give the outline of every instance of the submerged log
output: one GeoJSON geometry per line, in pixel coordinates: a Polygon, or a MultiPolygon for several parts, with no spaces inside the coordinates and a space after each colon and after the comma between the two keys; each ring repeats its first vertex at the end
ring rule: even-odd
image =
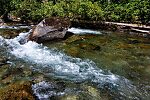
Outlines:
{"type": "Polygon", "coordinates": [[[50,17],[52,18],[47,18],[41,21],[36,27],[33,31],[32,33],[29,37],[30,40],[38,42],[41,42],[49,40],[57,39],[61,39],[65,37],[67,31],[71,24],[69,19],[65,18],[55,17],[50,17]]]}

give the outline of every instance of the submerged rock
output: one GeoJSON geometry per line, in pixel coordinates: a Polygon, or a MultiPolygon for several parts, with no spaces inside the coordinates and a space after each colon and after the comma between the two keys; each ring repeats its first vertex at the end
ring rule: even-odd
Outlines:
{"type": "Polygon", "coordinates": [[[3,78],[4,76],[7,72],[10,66],[8,65],[4,65],[0,67],[0,83],[2,83],[1,80],[5,78],[3,78]]]}
{"type": "Polygon", "coordinates": [[[31,82],[27,82],[21,81],[23,82],[17,82],[13,84],[11,84],[7,86],[5,86],[5,87],[0,89],[0,100],[35,100],[33,95],[32,92],[31,86],[31,82]]]}
{"type": "Polygon", "coordinates": [[[66,50],[67,54],[68,54],[75,57],[79,55],[80,51],[81,50],[77,47],[70,47],[70,48],[66,50]]]}
{"type": "Polygon", "coordinates": [[[81,49],[88,50],[100,50],[102,48],[99,46],[94,44],[86,43],[80,43],[79,46],[81,49]]]}
{"type": "Polygon", "coordinates": [[[2,85],[6,85],[14,83],[15,81],[24,80],[30,80],[32,73],[31,69],[26,67],[20,66],[15,66],[15,67],[10,64],[7,64],[0,67],[0,84],[2,85]]]}
{"type": "Polygon", "coordinates": [[[84,92],[80,94],[80,98],[81,100],[85,98],[87,99],[85,100],[106,100],[102,98],[101,99],[100,91],[97,89],[91,86],[85,85],[84,85],[80,88],[82,88],[84,92]]]}
{"type": "Polygon", "coordinates": [[[74,35],[70,37],[65,40],[64,43],[63,47],[62,47],[65,53],[74,57],[82,57],[82,55],[89,53],[93,54],[93,52],[98,52],[102,51],[102,45],[106,43],[106,42],[108,42],[103,39],[102,41],[101,37],[99,40],[99,37],[95,35],[74,35]]]}
{"type": "Polygon", "coordinates": [[[4,37],[6,39],[12,39],[19,35],[21,32],[28,32],[29,30],[29,28],[27,27],[23,27],[25,28],[21,27],[9,26],[7,26],[0,29],[0,36],[4,37]]]}
{"type": "Polygon", "coordinates": [[[0,66],[7,64],[8,59],[4,57],[0,57],[0,66]]]}
{"type": "Polygon", "coordinates": [[[15,30],[3,30],[5,31],[1,31],[0,35],[7,39],[10,39],[15,37],[20,33],[15,31],[15,30]]]}
{"type": "Polygon", "coordinates": [[[60,96],[64,95],[65,84],[64,86],[63,83],[49,82],[43,81],[38,83],[37,83],[33,85],[32,84],[32,88],[33,92],[38,100],[51,100],[52,98],[56,98],[60,96]]]}
{"type": "Polygon", "coordinates": [[[80,100],[78,96],[76,95],[67,95],[63,97],[59,100],[80,100]]]}
{"type": "Polygon", "coordinates": [[[49,40],[57,39],[61,39],[65,37],[67,31],[70,26],[70,20],[66,18],[52,17],[51,18],[47,18],[41,21],[36,27],[33,31],[33,32],[29,37],[29,39],[37,42],[41,42],[49,40]]]}

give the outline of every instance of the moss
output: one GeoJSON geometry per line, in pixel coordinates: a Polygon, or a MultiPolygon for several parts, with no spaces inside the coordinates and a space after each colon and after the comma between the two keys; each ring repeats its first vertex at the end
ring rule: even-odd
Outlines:
{"type": "Polygon", "coordinates": [[[19,82],[12,84],[11,84],[7,86],[5,86],[5,87],[0,89],[0,100],[35,100],[33,94],[32,96],[31,82],[27,82],[21,81],[23,82],[19,82]]]}

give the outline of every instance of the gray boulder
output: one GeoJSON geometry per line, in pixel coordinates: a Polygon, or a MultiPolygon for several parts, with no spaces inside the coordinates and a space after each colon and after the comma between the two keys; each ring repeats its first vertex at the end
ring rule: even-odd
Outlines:
{"type": "Polygon", "coordinates": [[[47,18],[41,21],[35,28],[29,37],[29,41],[30,40],[38,42],[49,41],[47,40],[61,39],[65,37],[67,31],[70,26],[70,22],[71,23],[69,19],[65,18],[55,17],[50,17],[52,18],[47,18]]]}

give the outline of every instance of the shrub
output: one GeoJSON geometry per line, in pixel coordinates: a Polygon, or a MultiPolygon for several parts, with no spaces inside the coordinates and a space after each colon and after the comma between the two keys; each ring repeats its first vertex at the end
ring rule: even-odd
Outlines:
{"type": "Polygon", "coordinates": [[[107,21],[126,22],[138,23],[137,22],[145,23],[149,22],[150,18],[150,0],[1,0],[0,3],[0,15],[2,15],[6,13],[6,16],[10,11],[17,17],[21,17],[22,21],[26,21],[30,20],[35,21],[41,20],[43,18],[51,16],[55,16],[68,17],[72,19],[92,20],[103,20],[107,21]]]}

